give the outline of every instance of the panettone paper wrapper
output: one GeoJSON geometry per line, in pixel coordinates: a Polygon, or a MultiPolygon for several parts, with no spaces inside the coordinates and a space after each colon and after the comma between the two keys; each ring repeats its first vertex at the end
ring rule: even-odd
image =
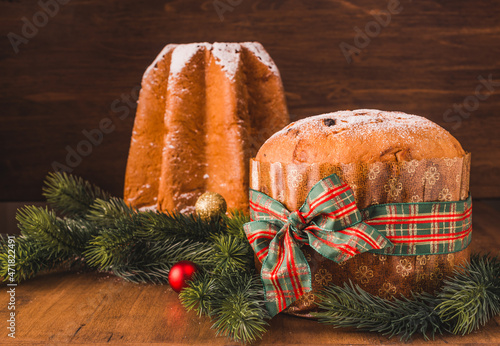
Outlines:
{"type": "MultiPolygon", "coordinates": [[[[317,164],[295,164],[267,163],[251,160],[250,167],[250,188],[264,193],[280,202],[291,211],[299,209],[304,202],[309,191],[320,180],[334,173],[352,188],[359,210],[374,204],[445,201],[457,201],[467,199],[469,192],[470,162],[472,156],[468,153],[461,157],[418,160],[399,162],[385,162],[332,165],[327,163],[317,164]]],[[[403,295],[409,297],[412,292],[433,292],[442,286],[443,279],[452,274],[454,267],[469,260],[470,254],[469,248],[453,253],[434,255],[405,256],[381,255],[366,252],[339,264],[329,260],[307,246],[302,247],[311,270],[312,282],[312,291],[305,294],[284,311],[289,314],[311,318],[311,312],[318,311],[314,295],[331,283],[342,286],[348,281],[375,295],[389,299],[403,295]]],[[[256,258],[257,267],[259,271],[261,266],[256,258]]]]}

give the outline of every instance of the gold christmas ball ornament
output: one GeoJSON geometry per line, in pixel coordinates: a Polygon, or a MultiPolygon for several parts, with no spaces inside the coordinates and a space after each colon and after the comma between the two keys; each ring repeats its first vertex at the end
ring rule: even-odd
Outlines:
{"type": "Polygon", "coordinates": [[[225,213],[227,209],[227,205],[225,199],[220,194],[213,192],[204,192],[198,199],[195,205],[196,212],[202,219],[207,220],[214,218],[225,213]]]}

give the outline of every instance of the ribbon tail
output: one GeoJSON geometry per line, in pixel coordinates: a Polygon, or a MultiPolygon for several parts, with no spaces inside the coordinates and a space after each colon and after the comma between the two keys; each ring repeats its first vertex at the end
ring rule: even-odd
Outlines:
{"type": "Polygon", "coordinates": [[[373,250],[379,250],[394,246],[383,234],[373,227],[361,222],[338,231],[325,230],[315,226],[308,227],[315,230],[312,232],[308,232],[309,243],[312,248],[323,256],[337,263],[345,261],[358,254],[373,250]]]}
{"type": "Polygon", "coordinates": [[[276,315],[302,296],[303,294],[312,290],[312,283],[310,269],[306,259],[299,246],[293,238],[292,232],[288,227],[284,227],[270,243],[268,255],[262,264],[261,276],[263,284],[266,301],[266,306],[271,317],[276,315]]]}

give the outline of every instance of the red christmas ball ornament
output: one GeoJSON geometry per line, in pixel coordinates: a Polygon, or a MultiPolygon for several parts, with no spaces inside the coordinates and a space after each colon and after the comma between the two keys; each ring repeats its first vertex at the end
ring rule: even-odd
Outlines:
{"type": "Polygon", "coordinates": [[[168,279],[170,285],[175,292],[179,293],[183,288],[187,287],[187,281],[191,280],[194,275],[198,270],[197,266],[193,262],[189,261],[180,261],[173,265],[170,270],[168,279]]]}

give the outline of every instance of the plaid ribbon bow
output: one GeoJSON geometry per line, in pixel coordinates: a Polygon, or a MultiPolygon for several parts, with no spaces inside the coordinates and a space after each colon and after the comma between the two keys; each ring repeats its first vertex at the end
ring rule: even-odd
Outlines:
{"type": "Polygon", "coordinates": [[[261,192],[250,190],[251,222],[244,225],[246,235],[259,260],[263,263],[261,274],[264,286],[267,308],[272,317],[276,315],[305,293],[312,290],[311,272],[306,259],[300,248],[302,244],[308,244],[323,256],[338,263],[346,260],[358,254],[374,249],[381,249],[392,245],[390,241],[376,229],[363,222],[362,216],[356,205],[351,188],[339,179],[338,175],[333,174],[317,183],[310,191],[305,202],[299,210],[290,212],[279,202],[261,192]]]}

